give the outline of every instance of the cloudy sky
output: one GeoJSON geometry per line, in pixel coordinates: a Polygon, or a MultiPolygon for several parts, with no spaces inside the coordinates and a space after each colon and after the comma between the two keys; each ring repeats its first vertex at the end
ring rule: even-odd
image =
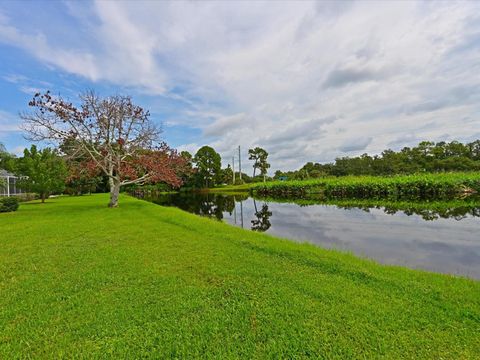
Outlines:
{"type": "Polygon", "coordinates": [[[132,95],[136,102],[151,110],[153,120],[163,123],[165,139],[173,146],[193,152],[204,144],[211,145],[221,153],[226,165],[238,144],[245,150],[253,146],[263,146],[271,155],[272,170],[297,168],[307,161],[328,162],[338,156],[377,153],[386,148],[398,149],[425,140],[452,140],[469,141],[480,137],[480,2],[409,2],[405,1],[363,2],[258,2],[221,2],[99,1],[87,2],[33,1],[1,1],[0,6],[0,139],[10,151],[17,152],[28,144],[19,130],[18,112],[24,110],[32,94],[39,89],[49,89],[74,101],[78,93],[86,89],[95,89],[103,95],[118,93],[132,95]]]}

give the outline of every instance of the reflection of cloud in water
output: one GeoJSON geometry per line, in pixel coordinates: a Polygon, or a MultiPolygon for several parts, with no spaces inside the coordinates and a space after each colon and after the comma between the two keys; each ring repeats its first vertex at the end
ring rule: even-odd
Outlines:
{"type": "MultiPolygon", "coordinates": [[[[384,213],[382,209],[371,209],[367,212],[359,208],[344,209],[331,205],[315,205],[303,207],[294,204],[268,202],[269,208],[272,213],[270,218],[271,226],[268,233],[286,238],[313,243],[323,247],[346,250],[365,257],[371,258],[383,263],[402,265],[447,273],[455,273],[480,278],[480,242],[475,234],[479,230],[480,218],[467,217],[461,221],[450,218],[427,222],[417,215],[408,216],[400,211],[394,215],[384,213]]],[[[252,199],[247,199],[243,204],[244,223],[247,228],[254,217],[254,208],[252,199]]],[[[225,213],[225,218],[229,223],[233,223],[233,217],[225,213]]],[[[237,203],[237,217],[240,208],[237,203]]],[[[257,201],[257,206],[264,203],[257,201]]]]}

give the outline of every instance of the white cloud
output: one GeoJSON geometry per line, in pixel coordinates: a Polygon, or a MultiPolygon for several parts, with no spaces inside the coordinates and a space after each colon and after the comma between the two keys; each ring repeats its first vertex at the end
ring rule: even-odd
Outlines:
{"type": "Polygon", "coordinates": [[[221,117],[216,117],[215,121],[205,127],[203,134],[206,136],[222,136],[228,132],[234,131],[242,127],[245,122],[248,120],[243,112],[238,114],[221,117]]]}
{"type": "Polygon", "coordinates": [[[182,147],[191,151],[207,141],[229,159],[235,146],[240,143],[245,150],[252,145],[265,146],[271,155],[272,171],[279,167],[294,168],[308,161],[330,161],[338,156],[380,151],[389,146],[399,147],[423,139],[440,140],[444,138],[467,140],[478,131],[478,116],[480,108],[480,29],[479,4],[474,2],[275,2],[98,2],[88,10],[76,3],[68,3],[69,10],[84,27],[87,39],[81,49],[61,44],[61,30],[56,34],[33,33],[13,26],[11,21],[0,19],[0,41],[23,48],[47,64],[94,81],[105,81],[132,88],[144,93],[182,100],[185,105],[170,123],[203,129],[203,137],[182,147]]]}
{"type": "Polygon", "coordinates": [[[9,74],[4,76],[3,75],[3,79],[8,82],[16,84],[21,83],[29,79],[25,76],[20,74],[9,74]]]}
{"type": "Polygon", "coordinates": [[[367,147],[372,141],[372,137],[362,138],[364,137],[353,137],[355,138],[347,139],[339,148],[339,150],[346,153],[362,151],[364,151],[367,147]]]}
{"type": "Polygon", "coordinates": [[[17,132],[21,131],[18,116],[15,116],[7,112],[0,110],[0,137],[12,132],[17,132]]]}
{"type": "Polygon", "coordinates": [[[49,45],[48,41],[44,34],[38,33],[34,35],[30,35],[21,32],[13,26],[8,23],[5,19],[0,18],[0,41],[11,45],[21,47],[27,50],[41,60],[47,63],[58,67],[71,73],[84,76],[94,81],[98,77],[94,62],[94,56],[89,53],[85,53],[72,49],[55,48],[49,45]]]}

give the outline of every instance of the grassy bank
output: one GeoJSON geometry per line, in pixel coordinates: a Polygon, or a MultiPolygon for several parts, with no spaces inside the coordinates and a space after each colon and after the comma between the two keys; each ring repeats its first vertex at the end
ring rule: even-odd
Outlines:
{"type": "Polygon", "coordinates": [[[257,194],[282,196],[291,195],[322,194],[330,198],[393,198],[397,199],[408,198],[450,198],[473,192],[480,192],[480,173],[442,173],[438,174],[430,174],[395,176],[387,177],[363,176],[330,177],[301,181],[278,181],[252,186],[250,190],[257,194]]]}
{"type": "Polygon", "coordinates": [[[143,357],[166,358],[347,358],[478,358],[480,351],[480,282],[396,267],[383,266],[342,253],[324,250],[246,231],[170,208],[166,208],[124,196],[118,209],[106,209],[107,195],[72,198],[57,198],[42,205],[35,203],[23,204],[17,213],[0,214],[1,241],[0,252],[0,358],[55,358],[64,357],[139,358],[143,357]]]}

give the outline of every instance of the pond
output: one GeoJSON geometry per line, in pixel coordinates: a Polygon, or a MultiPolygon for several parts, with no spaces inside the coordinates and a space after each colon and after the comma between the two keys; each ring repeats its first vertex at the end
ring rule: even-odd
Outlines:
{"type": "Polygon", "coordinates": [[[318,199],[309,199],[295,200],[254,198],[244,194],[181,193],[177,194],[160,195],[144,199],[165,206],[174,206],[189,212],[218,219],[233,225],[256,231],[260,231],[300,242],[307,242],[326,248],[339,249],[386,264],[392,264],[444,273],[461,275],[473,278],[480,279],[480,238],[478,232],[480,228],[480,201],[455,201],[448,203],[375,203],[363,201],[341,201],[334,203],[326,203],[318,199]]]}

